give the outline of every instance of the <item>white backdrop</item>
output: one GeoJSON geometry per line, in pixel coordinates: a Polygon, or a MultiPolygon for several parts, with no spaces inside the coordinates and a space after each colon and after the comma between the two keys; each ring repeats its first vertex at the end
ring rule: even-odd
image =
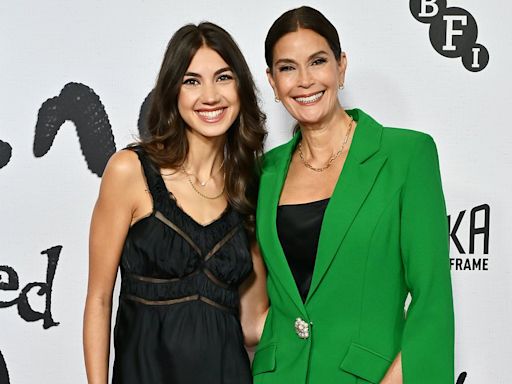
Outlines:
{"type": "MultiPolygon", "coordinates": [[[[183,5],[169,1],[126,0],[74,2],[62,0],[22,0],[0,3],[0,384],[52,383],[56,384],[86,382],[82,356],[81,333],[83,307],[86,291],[88,226],[100,179],[88,169],[77,138],[74,121],[65,121],[45,156],[34,152],[39,109],[46,100],[57,97],[66,84],[73,82],[89,87],[98,95],[109,118],[100,124],[103,130],[111,126],[116,149],[122,148],[136,136],[140,106],[152,87],[169,37],[185,22],[214,21],[232,33],[247,58],[261,92],[262,106],[268,114],[268,150],[290,138],[292,124],[280,104],[275,104],[265,76],[263,41],[271,22],[284,11],[303,4],[292,0],[225,1],[217,2],[198,0],[183,5]],[[43,250],[59,258],[50,292],[47,283],[48,257],[43,250]],[[45,330],[43,320],[27,321],[30,314],[43,313],[50,298],[45,330]],[[23,289],[32,282],[42,283],[27,292],[29,308],[23,306],[23,289]],[[50,315],[58,325],[51,326],[50,315]],[[43,296],[36,295],[42,286],[43,296]]],[[[322,11],[338,28],[349,62],[345,89],[340,97],[345,107],[361,107],[385,125],[411,128],[431,134],[437,142],[452,233],[453,282],[456,317],[456,370],[460,383],[495,384],[512,382],[512,260],[510,253],[510,229],[512,210],[510,203],[512,132],[505,116],[512,105],[510,71],[512,62],[511,3],[468,0],[450,0],[448,6],[470,11],[478,26],[478,43],[483,44],[491,56],[487,67],[479,72],[469,72],[458,58],[446,58],[437,53],[429,39],[429,25],[414,18],[407,2],[320,0],[308,3],[322,11]],[[487,234],[477,229],[484,226],[488,217],[487,234]],[[475,248],[470,254],[470,242],[473,235],[475,248]],[[471,210],[482,205],[477,209],[471,224],[471,210]]],[[[429,0],[425,12],[433,12],[439,1],[429,0]]],[[[454,31],[463,24],[454,22],[454,31]]]]}

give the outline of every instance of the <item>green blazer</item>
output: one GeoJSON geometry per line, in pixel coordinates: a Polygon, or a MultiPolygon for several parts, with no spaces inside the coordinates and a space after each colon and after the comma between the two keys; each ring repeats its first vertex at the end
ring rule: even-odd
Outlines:
{"type": "Polygon", "coordinates": [[[454,384],[454,320],[448,255],[449,249],[447,220],[435,144],[430,136],[415,131],[384,127],[362,111],[355,109],[347,111],[358,123],[346,162],[324,215],[310,291],[304,304],[301,299],[278,238],[276,227],[276,210],[292,154],[300,137],[300,132],[289,142],[270,151],[264,156],[257,211],[257,236],[268,271],[267,288],[271,305],[262,336],[254,357],[253,366],[254,383],[333,384],[379,383],[398,352],[402,352],[403,384],[454,384]],[[295,325],[297,317],[306,323],[310,334],[301,338],[295,325]],[[412,299],[406,314],[403,307],[409,292],[412,299]]]}

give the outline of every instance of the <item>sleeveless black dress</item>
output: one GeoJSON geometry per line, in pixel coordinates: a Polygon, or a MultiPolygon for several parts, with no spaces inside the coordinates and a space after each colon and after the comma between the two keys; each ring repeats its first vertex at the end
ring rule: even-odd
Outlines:
{"type": "Polygon", "coordinates": [[[116,384],[182,384],[197,383],[220,384],[248,384],[252,382],[249,359],[243,344],[243,337],[238,315],[239,298],[238,287],[253,269],[248,241],[243,225],[241,215],[229,206],[218,219],[204,226],[196,222],[181,209],[173,197],[167,190],[158,170],[139,147],[131,148],[138,154],[153,201],[153,213],[132,225],[127,235],[121,257],[121,290],[114,334],[115,357],[112,382],[116,384]]]}

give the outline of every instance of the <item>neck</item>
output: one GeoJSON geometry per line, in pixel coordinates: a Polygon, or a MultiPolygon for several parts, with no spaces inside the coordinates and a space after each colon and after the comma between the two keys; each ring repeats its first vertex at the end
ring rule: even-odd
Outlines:
{"type": "Polygon", "coordinates": [[[351,118],[340,105],[330,116],[323,121],[312,124],[300,124],[302,140],[302,150],[306,159],[311,159],[315,161],[322,162],[328,161],[340,148],[345,138],[349,133],[351,118]]]}
{"type": "Polygon", "coordinates": [[[187,137],[189,149],[187,157],[184,166],[187,171],[196,175],[199,180],[207,180],[222,164],[224,160],[224,147],[226,138],[224,135],[219,137],[209,138],[211,137],[205,137],[194,132],[187,131],[187,137]]]}

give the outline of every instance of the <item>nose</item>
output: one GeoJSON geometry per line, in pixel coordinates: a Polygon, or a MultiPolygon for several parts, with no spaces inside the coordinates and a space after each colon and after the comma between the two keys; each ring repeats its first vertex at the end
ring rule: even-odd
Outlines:
{"type": "Polygon", "coordinates": [[[311,87],[314,83],[314,80],[308,70],[309,69],[300,69],[299,72],[299,79],[298,77],[299,82],[299,86],[306,89],[311,87]]]}
{"type": "Polygon", "coordinates": [[[212,105],[218,103],[220,100],[220,95],[217,88],[215,83],[211,83],[213,84],[204,84],[203,89],[202,98],[202,102],[205,104],[212,105]]]}

